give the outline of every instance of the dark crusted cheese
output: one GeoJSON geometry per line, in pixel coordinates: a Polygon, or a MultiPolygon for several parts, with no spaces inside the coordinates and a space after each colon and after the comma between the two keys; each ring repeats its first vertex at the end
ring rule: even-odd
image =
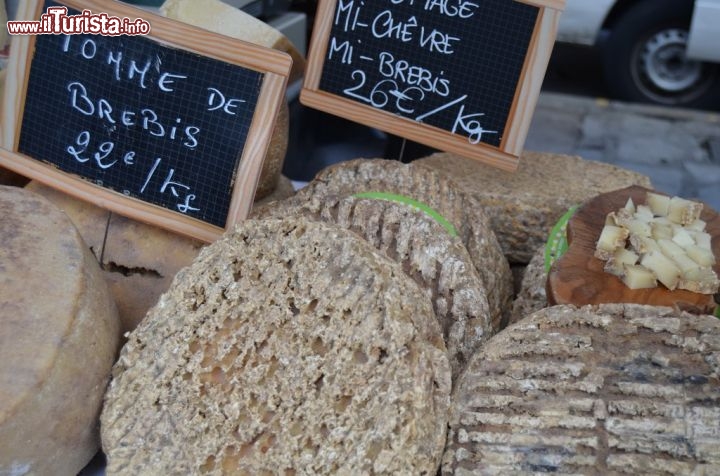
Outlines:
{"type": "Polygon", "coordinates": [[[665,308],[635,305],[607,304],[596,307],[578,308],[563,306],[546,308],[526,318],[494,337],[470,363],[454,395],[448,443],[443,462],[442,474],[534,474],[550,472],[580,474],[717,474],[720,469],[720,320],[712,316],[697,316],[665,308]]]}

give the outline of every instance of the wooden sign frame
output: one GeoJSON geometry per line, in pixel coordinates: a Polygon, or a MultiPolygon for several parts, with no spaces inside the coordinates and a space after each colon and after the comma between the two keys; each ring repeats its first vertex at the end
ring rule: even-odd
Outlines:
{"type": "Polygon", "coordinates": [[[320,83],[329,44],[334,14],[338,0],[320,0],[317,12],[306,70],[306,77],[300,97],[301,102],[310,107],[342,117],[430,146],[471,158],[508,171],[516,170],[529,128],[556,35],[560,14],[565,5],[565,0],[513,0],[518,2],[538,7],[539,12],[521,74],[519,78],[509,116],[506,121],[504,134],[499,147],[483,143],[471,144],[466,137],[367,105],[321,90],[320,83]]]}
{"type": "MultiPolygon", "coordinates": [[[[79,11],[88,9],[95,13],[101,13],[133,19],[141,18],[151,23],[151,32],[146,37],[163,46],[191,52],[262,73],[263,78],[257,103],[246,139],[236,171],[230,206],[224,229],[161,206],[145,202],[102,187],[80,177],[63,172],[39,158],[30,157],[18,152],[25,100],[36,36],[17,36],[13,38],[4,95],[4,104],[2,114],[2,147],[0,151],[0,166],[45,184],[80,199],[129,217],[152,224],[207,242],[214,241],[228,228],[246,218],[251,209],[263,162],[271,137],[278,111],[285,98],[285,90],[292,63],[289,55],[180,23],[122,3],[106,0],[58,0],[57,3],[79,11]]],[[[38,20],[43,12],[44,0],[27,0],[20,3],[17,20],[38,20]]]]}

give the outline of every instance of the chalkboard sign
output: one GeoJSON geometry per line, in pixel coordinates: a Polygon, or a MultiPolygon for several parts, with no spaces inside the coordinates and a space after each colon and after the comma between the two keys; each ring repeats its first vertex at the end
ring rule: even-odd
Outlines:
{"type": "Polygon", "coordinates": [[[563,0],[322,0],[316,19],[304,88],[300,98],[304,104],[435,147],[475,158],[508,170],[516,168],[554,40],[560,11],[565,6],[563,0]]]}
{"type": "Polygon", "coordinates": [[[4,146],[14,153],[1,153],[0,164],[115,211],[210,241],[249,213],[263,159],[292,63],[287,55],[183,25],[111,1],[34,2],[26,11],[35,20],[49,7],[68,6],[67,15],[81,15],[83,10],[149,21],[151,35],[119,36],[46,34],[14,38],[25,42],[26,50],[18,54],[12,67],[18,96],[24,100],[12,104],[12,90],[6,93],[15,118],[4,129],[4,146]]]}

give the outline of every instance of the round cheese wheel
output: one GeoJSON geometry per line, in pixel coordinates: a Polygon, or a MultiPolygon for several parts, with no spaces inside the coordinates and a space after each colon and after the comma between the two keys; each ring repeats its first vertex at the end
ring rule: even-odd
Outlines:
{"type": "Polygon", "coordinates": [[[95,260],[70,220],[50,202],[24,189],[0,186],[0,339],[0,475],[39,474],[75,475],[82,469],[99,448],[98,419],[104,393],[119,344],[119,323],[115,306],[95,260]]]}
{"type": "Polygon", "coordinates": [[[720,474],[720,322],[715,316],[693,315],[668,308],[626,304],[608,304],[595,307],[557,306],[543,309],[509,327],[489,341],[470,363],[455,392],[447,447],[443,460],[443,475],[498,474],[642,474],[663,475],[692,474],[720,474]]]}
{"type": "Polygon", "coordinates": [[[458,235],[468,251],[486,290],[493,329],[497,330],[503,327],[510,309],[513,289],[510,269],[482,207],[472,196],[442,174],[426,168],[384,159],[357,159],[339,163],[321,170],[309,184],[296,193],[297,200],[306,200],[312,197],[353,195],[362,192],[383,192],[407,196],[426,205],[437,212],[456,228],[458,235]]]}
{"type": "Polygon", "coordinates": [[[450,388],[450,369],[440,329],[428,300],[414,282],[393,263],[352,232],[328,224],[300,219],[272,220],[249,220],[204,249],[191,266],[182,270],[154,308],[130,336],[115,367],[102,416],[102,446],[108,458],[107,474],[402,474],[433,475],[437,473],[446,435],[450,388]]]}
{"type": "Polygon", "coordinates": [[[287,199],[260,210],[263,217],[280,217],[301,215],[339,225],[355,232],[391,259],[399,263],[406,274],[414,280],[431,300],[447,346],[453,377],[457,377],[469,359],[493,332],[486,289],[461,239],[446,229],[434,218],[410,205],[389,200],[329,195],[308,197],[304,200],[287,199]]]}

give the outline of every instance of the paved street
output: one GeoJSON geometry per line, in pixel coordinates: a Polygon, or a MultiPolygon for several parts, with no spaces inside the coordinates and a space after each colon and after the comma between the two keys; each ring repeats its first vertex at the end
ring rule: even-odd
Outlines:
{"type": "Polygon", "coordinates": [[[640,172],[650,177],[656,189],[669,194],[701,199],[720,212],[720,113],[676,109],[654,106],[628,104],[597,99],[543,92],[540,97],[526,143],[525,149],[578,155],[584,158],[610,163],[640,172]]]}

